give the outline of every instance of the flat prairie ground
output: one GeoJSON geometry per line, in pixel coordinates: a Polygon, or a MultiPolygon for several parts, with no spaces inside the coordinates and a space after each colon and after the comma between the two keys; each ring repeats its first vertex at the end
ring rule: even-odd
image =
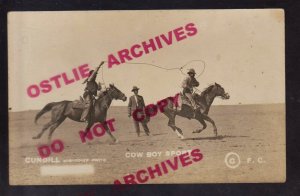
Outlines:
{"type": "MultiPolygon", "coordinates": [[[[215,122],[218,128],[218,137],[214,137],[212,125],[207,122],[208,126],[202,133],[191,133],[202,126],[195,120],[190,120],[180,117],[176,117],[176,123],[183,131],[185,139],[181,141],[167,125],[167,118],[161,113],[151,119],[148,125],[152,136],[146,136],[141,127],[141,137],[137,137],[132,120],[127,117],[127,107],[111,107],[108,114],[108,118],[115,118],[114,126],[116,130],[112,133],[119,141],[115,145],[107,134],[101,137],[96,137],[91,141],[83,144],[80,139],[78,131],[84,129],[85,124],[72,121],[68,119],[56,129],[53,135],[53,139],[60,139],[64,144],[64,150],[60,153],[54,154],[50,157],[57,158],[61,163],[26,163],[25,158],[30,157],[39,157],[37,147],[42,144],[47,144],[48,131],[38,140],[32,139],[50,119],[50,112],[41,117],[37,126],[33,122],[37,111],[9,112],[9,168],[10,184],[15,185],[68,184],[111,184],[117,179],[122,180],[123,176],[154,165],[172,157],[166,156],[166,151],[178,151],[200,149],[203,155],[203,160],[185,167],[180,167],[176,170],[150,180],[146,183],[156,184],[161,183],[193,183],[250,182],[285,182],[286,165],[285,124],[285,104],[270,104],[268,105],[246,105],[224,106],[212,106],[209,115],[215,122]],[[40,167],[44,165],[66,165],[70,163],[63,163],[67,159],[90,159],[86,164],[92,164],[95,170],[94,174],[76,176],[72,175],[64,176],[41,176],[40,167]],[[240,160],[239,166],[233,169],[225,165],[225,156],[231,152],[238,153],[240,160]],[[138,152],[143,153],[143,157],[128,158],[124,157],[128,153],[138,152]],[[146,157],[146,152],[162,152],[160,157],[146,157]],[[106,159],[106,161],[92,162],[91,159],[106,159]]],[[[74,165],[84,163],[72,163],[74,165]]]]}

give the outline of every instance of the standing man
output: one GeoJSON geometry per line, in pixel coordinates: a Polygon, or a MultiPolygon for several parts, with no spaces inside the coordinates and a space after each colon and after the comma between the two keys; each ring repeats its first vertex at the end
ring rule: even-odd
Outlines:
{"type": "Polygon", "coordinates": [[[194,69],[190,69],[187,73],[188,75],[189,76],[185,78],[182,84],[183,92],[184,95],[188,98],[191,103],[192,106],[195,112],[196,108],[197,110],[197,106],[195,102],[195,101],[192,96],[193,91],[193,87],[197,87],[199,86],[199,82],[196,80],[195,75],[196,74],[194,69]]]}
{"type": "Polygon", "coordinates": [[[93,102],[95,98],[96,95],[97,97],[97,91],[99,88],[99,87],[96,81],[97,74],[102,64],[103,66],[104,62],[102,61],[100,65],[97,67],[95,71],[93,70],[92,69],[89,73],[89,77],[82,83],[85,84],[86,82],[86,86],[84,92],[83,97],[85,101],[85,106],[81,116],[81,121],[85,122],[89,122],[91,119],[91,114],[90,114],[93,107],[93,102]]]}
{"type": "MultiPolygon", "coordinates": [[[[128,115],[129,119],[131,117],[133,112],[137,109],[142,109],[144,112],[145,106],[144,100],[142,96],[138,95],[139,88],[135,86],[133,86],[132,91],[133,93],[134,91],[134,95],[130,97],[128,107],[128,115]]],[[[133,120],[136,132],[137,132],[138,138],[140,135],[140,130],[139,123],[141,123],[145,132],[148,137],[150,133],[147,125],[147,121],[146,117],[143,121],[140,122],[136,121],[133,117],[133,120]]]]}

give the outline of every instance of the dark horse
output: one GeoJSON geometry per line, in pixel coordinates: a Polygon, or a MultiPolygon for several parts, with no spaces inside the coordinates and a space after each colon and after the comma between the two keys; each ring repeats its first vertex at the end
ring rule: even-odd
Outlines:
{"type": "MultiPolygon", "coordinates": [[[[73,104],[76,102],[66,101],[48,103],[35,117],[35,123],[37,123],[37,120],[45,113],[52,110],[51,117],[51,121],[44,125],[43,130],[36,136],[32,139],[39,139],[48,128],[51,128],[48,137],[49,141],[51,141],[51,138],[54,131],[66,118],[79,122],[83,122],[80,120],[83,109],[81,108],[73,108],[73,104]]],[[[102,123],[106,131],[115,143],[117,140],[112,134],[105,122],[107,114],[108,109],[110,106],[113,99],[125,101],[127,100],[127,98],[124,93],[123,93],[113,85],[111,84],[106,90],[103,96],[95,101],[91,116],[91,120],[87,125],[85,131],[86,135],[92,125],[97,122],[102,123]]]]}
{"type": "Polygon", "coordinates": [[[202,128],[195,131],[192,133],[199,133],[204,130],[207,126],[205,122],[206,121],[210,122],[213,125],[214,129],[215,136],[217,136],[217,128],[214,121],[208,116],[209,109],[213,102],[215,98],[219,96],[220,97],[224,99],[229,99],[229,94],[225,92],[224,88],[220,85],[216,83],[212,85],[211,85],[204,90],[200,95],[196,93],[193,94],[193,97],[196,103],[201,106],[201,109],[196,111],[195,117],[193,114],[193,110],[188,106],[184,104],[182,104],[182,109],[178,111],[176,107],[176,110],[173,105],[173,102],[168,99],[168,107],[164,110],[164,114],[169,118],[168,126],[170,126],[182,140],[184,137],[181,129],[175,125],[175,119],[176,115],[191,119],[195,119],[199,121],[203,126],[202,128]]]}

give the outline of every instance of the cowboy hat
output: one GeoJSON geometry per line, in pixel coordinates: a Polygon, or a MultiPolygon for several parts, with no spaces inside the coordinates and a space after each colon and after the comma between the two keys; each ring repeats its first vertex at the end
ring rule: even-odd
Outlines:
{"type": "Polygon", "coordinates": [[[194,69],[188,69],[190,70],[186,73],[188,74],[192,73],[195,74],[196,74],[196,73],[194,69]]]}
{"type": "Polygon", "coordinates": [[[132,90],[131,91],[139,90],[140,89],[136,86],[133,86],[132,90]]]}

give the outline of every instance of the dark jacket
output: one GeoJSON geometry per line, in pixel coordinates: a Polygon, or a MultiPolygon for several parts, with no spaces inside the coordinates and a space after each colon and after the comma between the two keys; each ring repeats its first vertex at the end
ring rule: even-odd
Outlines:
{"type": "Polygon", "coordinates": [[[87,94],[88,92],[88,94],[96,96],[97,95],[98,85],[95,80],[91,80],[93,81],[87,81],[86,87],[85,89],[85,93],[83,94],[87,94]]]}
{"type": "Polygon", "coordinates": [[[137,109],[143,109],[145,106],[144,100],[142,96],[138,95],[137,96],[137,101],[136,103],[135,95],[134,95],[129,98],[128,109],[128,114],[132,114],[133,111],[137,109]]]}
{"type": "Polygon", "coordinates": [[[186,93],[192,93],[193,91],[193,87],[197,87],[199,86],[199,82],[195,79],[197,78],[193,78],[189,76],[185,78],[182,84],[183,92],[186,93]]]}

